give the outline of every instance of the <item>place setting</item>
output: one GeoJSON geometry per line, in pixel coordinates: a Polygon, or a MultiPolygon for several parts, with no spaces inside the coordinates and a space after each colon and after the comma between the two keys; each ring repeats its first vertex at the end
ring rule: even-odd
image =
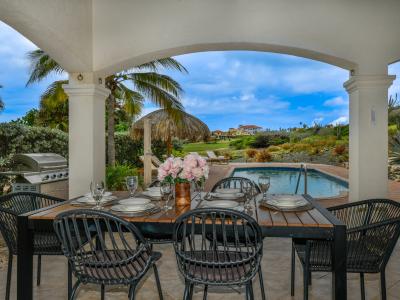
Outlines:
{"type": "Polygon", "coordinates": [[[126,179],[126,187],[130,194],[129,198],[118,200],[117,203],[111,206],[110,210],[118,214],[122,214],[132,216],[143,216],[155,214],[161,210],[161,208],[149,199],[145,197],[135,196],[136,191],[138,187],[138,176],[127,176],[126,179]]]}
{"type": "Polygon", "coordinates": [[[72,205],[83,206],[87,206],[91,207],[95,209],[101,210],[104,206],[117,199],[117,197],[112,195],[112,193],[108,191],[105,191],[105,185],[103,181],[99,182],[90,182],[90,192],[79,198],[78,198],[72,202],[72,205]]]}
{"type": "Polygon", "coordinates": [[[258,184],[263,194],[262,198],[259,202],[260,207],[271,209],[277,211],[305,211],[311,209],[312,205],[305,199],[303,195],[291,194],[267,194],[270,187],[270,176],[260,176],[258,180],[258,184]]]}

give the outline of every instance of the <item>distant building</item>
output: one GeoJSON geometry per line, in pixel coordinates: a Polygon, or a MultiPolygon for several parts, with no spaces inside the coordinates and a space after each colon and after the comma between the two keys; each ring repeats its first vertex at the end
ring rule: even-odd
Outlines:
{"type": "Polygon", "coordinates": [[[254,125],[239,125],[238,130],[245,133],[252,135],[253,135],[261,131],[262,131],[262,127],[261,127],[254,125]]]}
{"type": "Polygon", "coordinates": [[[212,135],[216,137],[220,137],[224,135],[224,132],[220,130],[216,130],[212,132],[212,135]]]}

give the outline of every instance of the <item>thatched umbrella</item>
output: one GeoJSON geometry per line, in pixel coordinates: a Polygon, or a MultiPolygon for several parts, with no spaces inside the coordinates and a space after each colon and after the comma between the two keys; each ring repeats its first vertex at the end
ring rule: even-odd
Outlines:
{"type": "Polygon", "coordinates": [[[155,139],[165,141],[167,145],[168,154],[171,154],[172,146],[172,138],[184,139],[192,141],[197,141],[208,140],[211,134],[207,125],[196,117],[185,112],[181,112],[178,119],[171,118],[169,114],[163,109],[161,109],[150,113],[140,119],[133,124],[131,130],[131,136],[135,139],[144,139],[144,144],[145,164],[144,168],[145,174],[145,184],[151,176],[151,157],[147,157],[151,152],[151,139],[155,139]]]}

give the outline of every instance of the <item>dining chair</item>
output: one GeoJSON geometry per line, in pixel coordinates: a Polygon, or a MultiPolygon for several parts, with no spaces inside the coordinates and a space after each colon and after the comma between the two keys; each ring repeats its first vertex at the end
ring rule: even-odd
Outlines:
{"type": "MultiPolygon", "coordinates": [[[[13,256],[18,254],[18,244],[17,219],[19,215],[43,208],[63,201],[65,200],[42,194],[27,192],[20,192],[16,193],[11,193],[0,197],[0,231],[9,250],[5,300],[9,300],[10,296],[11,277],[12,273],[13,256]]],[[[57,238],[52,227],[43,226],[33,232],[33,255],[37,255],[38,259],[37,270],[37,285],[40,286],[41,276],[41,255],[63,255],[60,243],[57,238]]],[[[69,269],[68,275],[69,279],[71,276],[70,271],[69,269]]]]}
{"type": "Polygon", "coordinates": [[[74,299],[78,288],[82,284],[91,283],[101,285],[101,299],[104,300],[105,294],[105,286],[112,285],[129,285],[128,299],[135,299],[135,291],[140,281],[151,267],[154,271],[159,297],[162,300],[163,298],[156,262],[161,258],[161,253],[152,251],[150,244],[145,240],[136,226],[108,212],[85,209],[77,209],[60,213],[54,220],[54,229],[62,246],[63,253],[67,257],[73,273],[77,279],[73,287],[70,300],[74,299]],[[96,236],[95,242],[91,237],[96,236]],[[85,244],[85,240],[90,241],[85,244]]]}
{"type": "MultiPolygon", "coordinates": [[[[386,290],[385,269],[390,257],[397,242],[400,232],[400,203],[391,200],[383,199],[371,199],[328,208],[328,210],[346,225],[347,229],[347,258],[346,265],[348,273],[360,273],[360,278],[361,298],[365,300],[365,292],[364,273],[380,273],[381,285],[381,299],[386,300],[386,290]]],[[[311,277],[311,272],[332,272],[332,266],[331,256],[332,246],[332,241],[326,240],[314,240],[294,239],[292,245],[291,295],[294,296],[295,259],[295,253],[297,253],[303,267],[304,287],[304,299],[308,299],[308,287],[311,277]]]]}
{"type": "Polygon", "coordinates": [[[263,244],[260,227],[254,219],[246,214],[234,210],[226,209],[203,208],[190,211],[180,216],[176,221],[174,227],[174,247],[179,269],[185,280],[184,300],[192,299],[194,285],[204,285],[203,299],[207,299],[208,286],[245,286],[246,292],[246,299],[254,299],[252,280],[260,270],[260,264],[263,253],[263,244]],[[211,240],[206,236],[213,236],[211,240]],[[222,239],[216,237],[222,235],[222,239]]]}
{"type": "Polygon", "coordinates": [[[211,192],[215,192],[217,189],[224,188],[233,188],[242,189],[242,187],[246,185],[252,185],[256,194],[260,194],[261,190],[259,186],[253,181],[247,178],[243,177],[227,177],[222,179],[215,184],[211,190],[211,192]]]}

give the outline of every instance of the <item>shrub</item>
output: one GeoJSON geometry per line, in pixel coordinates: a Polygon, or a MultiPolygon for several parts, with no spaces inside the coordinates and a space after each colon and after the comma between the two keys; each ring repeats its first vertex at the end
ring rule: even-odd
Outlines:
{"type": "Polygon", "coordinates": [[[266,149],[270,152],[277,152],[281,150],[281,147],[277,146],[273,146],[273,145],[267,148],[269,149],[266,149]]]}
{"type": "Polygon", "coordinates": [[[312,147],[308,144],[302,143],[298,143],[293,145],[291,150],[294,152],[296,152],[309,151],[312,147]]]}
{"type": "Polygon", "coordinates": [[[290,150],[292,147],[293,146],[289,143],[285,143],[279,146],[284,150],[290,150]]]}
{"type": "MultiPolygon", "coordinates": [[[[114,167],[107,167],[106,170],[106,184],[108,189],[113,191],[118,190],[126,190],[125,182],[125,178],[128,176],[137,176],[139,171],[135,168],[128,165],[117,165],[114,167]]],[[[139,180],[140,182],[141,180],[141,176],[139,180]]]]}
{"type": "Polygon", "coordinates": [[[333,150],[333,153],[336,155],[343,155],[346,151],[346,146],[343,144],[339,144],[335,146],[333,150]]]}
{"type": "Polygon", "coordinates": [[[229,146],[235,148],[233,149],[239,150],[247,148],[254,140],[254,137],[252,136],[247,136],[245,137],[244,137],[237,139],[234,140],[229,143],[229,146]]]}
{"type": "Polygon", "coordinates": [[[266,150],[261,150],[256,154],[255,158],[257,162],[270,162],[272,159],[272,157],[270,153],[266,150]]]}
{"type": "Polygon", "coordinates": [[[398,132],[398,128],[396,124],[392,125],[389,125],[388,128],[388,133],[390,137],[395,136],[397,133],[398,132]]]}
{"type": "Polygon", "coordinates": [[[269,147],[272,143],[272,139],[271,136],[266,135],[262,134],[258,134],[260,135],[256,135],[254,140],[250,145],[255,148],[265,148],[269,147]]]}
{"type": "Polygon", "coordinates": [[[41,127],[31,127],[16,123],[0,123],[0,157],[4,159],[12,157],[15,153],[28,153],[53,152],[68,158],[68,134],[60,130],[41,127]]]}
{"type": "Polygon", "coordinates": [[[254,158],[256,155],[258,151],[254,149],[247,149],[246,152],[246,156],[249,158],[254,158]]]}

